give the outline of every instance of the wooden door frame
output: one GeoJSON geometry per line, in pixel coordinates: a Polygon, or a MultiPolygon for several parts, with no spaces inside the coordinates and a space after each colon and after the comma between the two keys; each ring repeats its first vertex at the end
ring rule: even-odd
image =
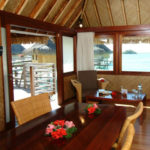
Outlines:
{"type": "MultiPolygon", "coordinates": [[[[9,99],[10,102],[14,100],[13,87],[13,83],[11,79],[12,70],[12,66],[11,44],[11,34],[10,32],[11,26],[20,27],[22,27],[28,29],[39,29],[45,31],[47,31],[53,35],[53,34],[58,35],[59,33],[59,37],[55,37],[57,38],[56,43],[56,48],[57,66],[57,72],[60,76],[57,84],[58,92],[58,100],[59,104],[62,104],[64,99],[63,96],[63,90],[64,92],[63,85],[63,65],[62,50],[61,39],[63,34],[74,35],[76,35],[76,32],[72,29],[66,28],[68,27],[63,27],[61,26],[48,23],[47,23],[33,19],[27,17],[21,16],[6,12],[0,11],[0,14],[3,18],[3,27],[7,28],[6,29],[6,37],[7,45],[8,71],[9,76],[8,76],[10,92],[9,99]],[[58,58],[59,56],[59,60],[58,62],[58,58]]],[[[14,127],[14,115],[12,110],[10,113],[11,120],[10,125],[11,123],[11,127],[14,127]]],[[[58,80],[58,75],[57,77],[58,80]]],[[[10,107],[11,109],[11,106],[10,107]]]]}

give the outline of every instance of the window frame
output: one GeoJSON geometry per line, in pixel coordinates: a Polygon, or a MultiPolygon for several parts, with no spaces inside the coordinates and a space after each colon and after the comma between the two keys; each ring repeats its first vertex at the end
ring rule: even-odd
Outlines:
{"type": "Polygon", "coordinates": [[[110,70],[96,70],[98,74],[102,74],[100,73],[105,74],[115,74],[116,70],[116,59],[115,61],[116,55],[116,35],[113,33],[96,33],[94,39],[96,37],[109,38],[109,37],[113,39],[113,70],[108,71],[110,70]]]}
{"type": "MultiPolygon", "coordinates": [[[[77,68],[76,63],[76,47],[77,41],[76,43],[77,39],[77,37],[78,36],[74,35],[63,34],[62,37],[62,55],[63,57],[63,36],[70,37],[74,38],[73,39],[73,65],[74,63],[73,67],[73,71],[66,72],[65,73],[63,69],[63,75],[66,76],[71,75],[76,73],[77,69],[75,68],[77,68]]],[[[63,59],[64,58],[62,58],[62,59],[63,59]]],[[[63,60],[62,61],[63,63],[63,60]]]]}
{"type": "Polygon", "coordinates": [[[141,71],[143,72],[139,71],[122,71],[122,43],[123,45],[122,41],[123,37],[128,36],[150,36],[150,31],[129,31],[131,32],[120,33],[120,35],[119,42],[120,40],[119,47],[119,57],[118,61],[119,67],[118,74],[127,75],[150,75],[150,71],[148,72],[141,71]]]}

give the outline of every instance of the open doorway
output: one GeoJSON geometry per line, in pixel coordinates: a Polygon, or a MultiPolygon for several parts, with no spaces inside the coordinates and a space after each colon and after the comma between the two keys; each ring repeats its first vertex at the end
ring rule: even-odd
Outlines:
{"type": "Polygon", "coordinates": [[[34,30],[31,31],[22,29],[11,29],[11,41],[12,41],[11,45],[12,69],[13,89],[14,101],[28,97],[36,95],[43,93],[49,93],[53,92],[54,93],[52,97],[51,98],[51,104],[53,109],[54,109],[58,107],[57,96],[57,74],[56,69],[56,51],[55,36],[42,31],[38,31],[34,30]]]}

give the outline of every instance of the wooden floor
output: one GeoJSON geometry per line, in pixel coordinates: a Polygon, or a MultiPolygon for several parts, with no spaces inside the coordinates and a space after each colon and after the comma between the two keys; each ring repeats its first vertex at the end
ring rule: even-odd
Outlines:
{"type": "MultiPolygon", "coordinates": [[[[133,140],[133,144],[132,145],[131,150],[150,150],[150,102],[148,102],[147,105],[147,107],[143,109],[147,110],[146,111],[146,115],[144,120],[143,121],[142,125],[140,125],[139,120],[136,121],[135,126],[135,135],[133,140]]],[[[128,112],[128,115],[132,114],[134,112],[135,108],[127,108],[128,112]]]]}

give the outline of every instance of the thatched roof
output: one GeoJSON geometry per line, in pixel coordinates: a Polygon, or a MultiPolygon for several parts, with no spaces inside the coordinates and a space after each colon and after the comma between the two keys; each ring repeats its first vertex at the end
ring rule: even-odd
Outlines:
{"type": "Polygon", "coordinates": [[[149,11],[150,5],[150,0],[1,0],[0,3],[0,10],[4,10],[16,14],[21,15],[32,18],[47,22],[64,26],[71,28],[75,27],[78,23],[80,17],[82,17],[84,26],[85,27],[109,26],[135,25],[146,24],[150,24],[150,15],[149,11]]]}

